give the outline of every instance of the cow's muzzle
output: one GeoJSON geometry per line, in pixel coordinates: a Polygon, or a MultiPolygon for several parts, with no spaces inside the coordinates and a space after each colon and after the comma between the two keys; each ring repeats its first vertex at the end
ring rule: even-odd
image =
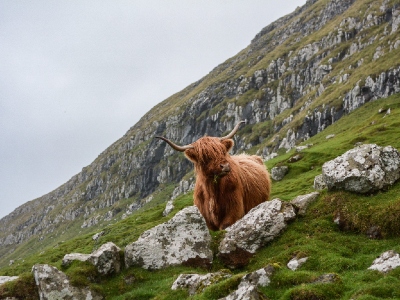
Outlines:
{"type": "Polygon", "coordinates": [[[231,170],[229,163],[224,163],[222,164],[222,163],[220,164],[221,172],[219,175],[221,177],[227,175],[231,170]]]}

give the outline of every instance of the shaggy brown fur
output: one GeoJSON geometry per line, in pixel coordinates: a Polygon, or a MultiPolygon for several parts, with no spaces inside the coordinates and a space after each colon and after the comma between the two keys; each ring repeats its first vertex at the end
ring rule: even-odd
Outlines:
{"type": "Polygon", "coordinates": [[[250,210],[262,202],[269,200],[271,185],[270,176],[263,163],[260,157],[256,156],[242,155],[230,156],[228,152],[232,147],[234,143],[231,139],[222,140],[215,137],[204,137],[191,144],[193,148],[185,150],[185,156],[194,163],[197,178],[194,193],[194,203],[198,208],[205,219],[208,227],[212,230],[224,229],[234,223],[245,215],[250,210]]]}

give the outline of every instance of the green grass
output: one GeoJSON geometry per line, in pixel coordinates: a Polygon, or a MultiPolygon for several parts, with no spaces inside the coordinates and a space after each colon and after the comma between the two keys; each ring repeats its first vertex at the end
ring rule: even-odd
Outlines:
{"type": "MultiPolygon", "coordinates": [[[[259,289],[270,299],[400,299],[400,268],[385,274],[367,269],[375,258],[383,252],[392,249],[400,253],[400,182],[385,190],[372,195],[362,195],[341,191],[329,192],[323,191],[316,202],[309,207],[306,217],[299,217],[290,224],[282,235],[256,253],[248,265],[242,269],[232,271],[233,276],[205,289],[202,293],[191,297],[195,299],[218,299],[235,290],[244,274],[272,264],[276,269],[270,286],[259,289]],[[290,271],[286,266],[287,262],[295,256],[300,257],[310,257],[298,271],[290,271]],[[369,239],[367,235],[368,230],[372,225],[379,226],[381,233],[381,239],[369,239]],[[313,283],[320,276],[328,273],[335,274],[336,281],[330,283],[313,283]],[[340,211],[344,226],[339,226],[332,221],[340,211]]],[[[174,212],[168,217],[162,217],[164,202],[152,207],[141,209],[140,213],[134,214],[123,220],[105,227],[105,233],[97,243],[91,239],[92,233],[85,234],[48,248],[41,253],[26,256],[24,261],[2,269],[0,275],[14,275],[23,274],[19,284],[24,283],[24,291],[30,291],[33,283],[30,269],[34,263],[50,263],[65,272],[76,286],[89,286],[104,295],[108,299],[185,299],[189,297],[186,290],[171,291],[170,287],[180,273],[206,273],[210,270],[172,267],[156,271],[149,271],[138,268],[123,269],[120,274],[104,277],[100,276],[90,264],[77,262],[66,268],[61,267],[61,260],[65,254],[73,252],[90,253],[105,242],[112,241],[122,248],[137,239],[142,232],[166,221],[182,208],[192,204],[192,193],[176,198],[174,212]]],[[[302,152],[302,159],[292,163],[288,161],[294,154],[294,150],[267,162],[268,169],[281,163],[289,166],[289,172],[282,181],[273,182],[272,198],[278,197],[284,200],[290,200],[298,195],[312,192],[313,177],[321,173],[322,164],[354,147],[354,142],[376,143],[381,146],[391,145],[400,149],[399,135],[400,105],[400,96],[396,95],[385,99],[369,103],[349,115],[344,117],[324,131],[305,142],[314,145],[302,152]],[[390,108],[392,112],[386,117],[378,112],[379,108],[390,108]],[[335,134],[335,138],[329,139],[324,138],[329,134],[335,134]]],[[[0,295],[16,295],[16,283],[7,283],[0,291],[0,295]]],[[[223,236],[224,232],[211,232],[213,239],[213,249],[216,254],[219,242],[223,236]]],[[[224,267],[216,256],[210,271],[216,272],[224,267]]]]}

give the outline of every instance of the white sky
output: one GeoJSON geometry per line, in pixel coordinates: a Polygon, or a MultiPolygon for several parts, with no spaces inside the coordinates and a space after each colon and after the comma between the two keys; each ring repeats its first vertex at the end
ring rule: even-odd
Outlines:
{"type": "Polygon", "coordinates": [[[158,103],[206,75],[215,67],[248,46],[256,34],[265,26],[305,4],[306,0],[265,1],[257,0],[148,0],[132,1],[114,0],[104,1],[84,0],[36,1],[0,0],[0,219],[22,204],[48,193],[64,183],[88,165],[104,150],[118,139],[148,111],[158,103]]]}

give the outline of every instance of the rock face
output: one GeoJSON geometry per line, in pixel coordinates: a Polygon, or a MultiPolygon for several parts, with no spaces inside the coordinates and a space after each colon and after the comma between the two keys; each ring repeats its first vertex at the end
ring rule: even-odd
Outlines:
{"type": "Polygon", "coordinates": [[[363,193],[375,192],[391,185],[400,178],[400,153],[394,148],[390,146],[384,147],[380,147],[375,144],[365,144],[348,151],[342,155],[324,164],[322,168],[323,179],[329,189],[343,189],[354,192],[363,193]]]}
{"type": "Polygon", "coordinates": [[[165,223],[159,225],[143,233],[136,242],[125,247],[125,263],[126,267],[135,266],[140,266],[146,269],[160,269],[168,266],[184,264],[186,265],[206,267],[210,266],[213,259],[213,254],[210,248],[211,241],[211,237],[203,217],[195,206],[191,206],[184,209],[177,213],[172,219],[165,223]]]}
{"type": "Polygon", "coordinates": [[[260,248],[280,234],[287,227],[287,222],[293,219],[296,215],[293,207],[291,204],[284,202],[279,199],[275,199],[270,201],[264,202],[254,208],[249,212],[240,220],[226,229],[226,234],[219,246],[219,253],[218,255],[221,259],[228,267],[233,268],[240,267],[246,265],[255,252],[260,248]]]}
{"type": "Polygon", "coordinates": [[[176,279],[171,288],[172,290],[183,289],[188,289],[189,295],[193,295],[197,293],[200,293],[208,286],[216,283],[232,276],[230,273],[222,271],[214,273],[209,273],[204,275],[194,274],[182,274],[176,279]]]}
{"type": "Polygon", "coordinates": [[[39,264],[34,266],[33,266],[32,270],[35,280],[37,286],[39,291],[40,300],[52,300],[56,299],[59,300],[82,299],[86,299],[99,300],[104,298],[88,288],[78,288],[70,285],[69,280],[65,273],[61,272],[56,268],[49,265],[43,265],[39,264]]]}
{"type": "Polygon", "coordinates": [[[381,254],[378,258],[373,261],[373,264],[367,269],[376,270],[383,273],[384,273],[388,272],[395,268],[400,267],[400,255],[396,252],[392,250],[390,250],[381,254]]]}

